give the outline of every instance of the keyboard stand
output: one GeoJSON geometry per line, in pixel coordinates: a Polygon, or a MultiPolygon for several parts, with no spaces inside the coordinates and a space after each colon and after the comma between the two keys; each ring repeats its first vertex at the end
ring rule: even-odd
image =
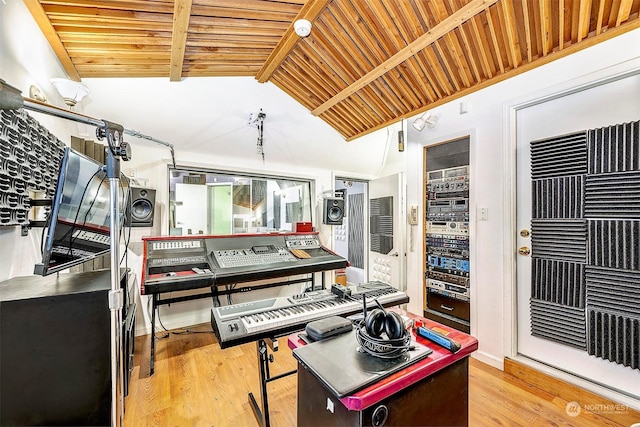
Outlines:
{"type": "MultiPolygon", "coordinates": [[[[151,293],[151,333],[150,338],[151,342],[150,349],[150,361],[149,376],[153,376],[155,369],[155,348],[156,340],[155,336],[156,316],[156,310],[162,305],[168,305],[175,303],[206,298],[217,298],[223,295],[227,295],[254,290],[262,289],[299,283],[311,283],[311,289],[315,289],[315,278],[312,273],[311,276],[301,278],[250,286],[250,285],[228,290],[219,290],[215,284],[210,284],[210,291],[193,294],[184,296],[167,298],[162,299],[162,293],[157,292],[151,293]]],[[[322,279],[322,289],[324,289],[325,283],[325,274],[324,270],[321,275],[322,279]]]]}
{"type": "Polygon", "coordinates": [[[278,345],[277,338],[268,338],[256,340],[256,346],[260,379],[261,407],[251,392],[247,395],[256,419],[261,427],[270,427],[270,422],[268,404],[268,395],[267,384],[272,381],[294,374],[298,370],[292,370],[276,376],[271,377],[269,367],[269,363],[273,362],[274,358],[273,352],[278,351],[278,345]],[[272,354],[268,354],[268,346],[272,349],[272,354]]]}

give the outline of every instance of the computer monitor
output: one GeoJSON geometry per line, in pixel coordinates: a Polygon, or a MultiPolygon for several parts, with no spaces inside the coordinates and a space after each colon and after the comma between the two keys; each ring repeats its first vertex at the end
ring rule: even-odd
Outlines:
{"type": "MultiPolygon", "coordinates": [[[[66,148],[63,155],[56,190],[46,228],[46,237],[44,237],[42,263],[35,265],[34,273],[43,276],[60,271],[110,252],[110,183],[104,165],[70,148],[66,148]]],[[[119,182],[119,224],[123,224],[125,209],[129,193],[129,183],[122,173],[119,182]]]]}

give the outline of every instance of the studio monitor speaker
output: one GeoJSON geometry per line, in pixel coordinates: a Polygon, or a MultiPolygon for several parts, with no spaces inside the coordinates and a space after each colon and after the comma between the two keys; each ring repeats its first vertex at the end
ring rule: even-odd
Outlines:
{"type": "Polygon", "coordinates": [[[127,205],[126,225],[133,227],[149,227],[153,226],[155,205],[156,190],[147,188],[135,187],[131,186],[131,203],[127,205]]]}
{"type": "Polygon", "coordinates": [[[345,208],[344,199],[340,198],[325,198],[323,201],[323,223],[327,225],[342,225],[343,219],[345,215],[345,208]]]}

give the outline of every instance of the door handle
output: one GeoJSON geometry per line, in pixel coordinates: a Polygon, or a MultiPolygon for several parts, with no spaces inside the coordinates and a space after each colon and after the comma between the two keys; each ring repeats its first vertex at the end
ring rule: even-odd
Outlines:
{"type": "Polygon", "coordinates": [[[526,256],[530,255],[531,251],[529,247],[523,246],[518,249],[518,253],[521,255],[526,256]]]}

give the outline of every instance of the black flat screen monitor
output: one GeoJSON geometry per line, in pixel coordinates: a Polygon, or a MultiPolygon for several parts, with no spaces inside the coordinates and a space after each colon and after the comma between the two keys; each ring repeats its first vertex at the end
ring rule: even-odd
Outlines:
{"type": "MultiPolygon", "coordinates": [[[[35,265],[34,273],[43,276],[60,271],[110,252],[110,184],[104,165],[69,148],[65,148],[62,160],[55,194],[47,225],[43,251],[42,263],[35,265]]],[[[123,224],[124,212],[129,193],[128,179],[121,174],[119,181],[119,224],[123,224]]]]}

